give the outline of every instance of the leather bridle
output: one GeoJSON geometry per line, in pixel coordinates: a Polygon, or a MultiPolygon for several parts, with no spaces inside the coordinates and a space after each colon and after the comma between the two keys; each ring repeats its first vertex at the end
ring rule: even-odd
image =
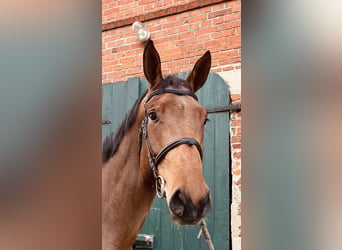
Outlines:
{"type": "MultiPolygon", "coordinates": [[[[158,165],[169,151],[183,144],[186,144],[190,146],[195,145],[200,155],[201,160],[203,156],[203,152],[200,144],[195,139],[187,137],[183,137],[175,140],[167,144],[156,156],[153,154],[147,131],[148,120],[148,116],[145,110],[140,129],[139,140],[140,151],[141,149],[142,139],[144,139],[146,143],[147,147],[147,151],[149,163],[155,179],[156,181],[156,193],[159,198],[165,198],[165,181],[163,177],[158,174],[158,168],[157,170],[158,165]]],[[[146,104],[153,96],[168,93],[179,95],[187,95],[192,97],[198,101],[197,96],[191,91],[187,90],[164,88],[166,89],[158,89],[150,93],[145,100],[144,104],[146,104]]]]}

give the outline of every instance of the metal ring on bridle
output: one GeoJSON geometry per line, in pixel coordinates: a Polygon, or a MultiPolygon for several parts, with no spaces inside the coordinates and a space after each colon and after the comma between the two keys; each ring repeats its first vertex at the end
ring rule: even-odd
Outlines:
{"type": "Polygon", "coordinates": [[[166,197],[165,192],[165,181],[163,177],[162,176],[158,176],[158,178],[156,180],[156,192],[158,197],[161,198],[161,199],[166,197]]]}

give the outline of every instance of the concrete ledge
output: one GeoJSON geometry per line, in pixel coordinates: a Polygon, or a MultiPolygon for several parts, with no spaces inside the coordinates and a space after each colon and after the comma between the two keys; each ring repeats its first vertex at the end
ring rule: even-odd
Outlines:
{"type": "Polygon", "coordinates": [[[224,80],[228,86],[230,90],[230,94],[241,94],[241,69],[237,69],[237,70],[228,71],[224,72],[217,72],[217,74],[221,76],[224,80]]]}

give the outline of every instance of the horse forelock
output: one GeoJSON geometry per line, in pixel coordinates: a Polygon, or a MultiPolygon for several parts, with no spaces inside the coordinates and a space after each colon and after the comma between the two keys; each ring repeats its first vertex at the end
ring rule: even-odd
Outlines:
{"type": "Polygon", "coordinates": [[[181,89],[179,88],[184,87],[192,91],[192,87],[191,87],[190,83],[183,79],[181,79],[175,76],[171,75],[169,75],[163,80],[160,86],[160,88],[166,88],[171,87],[177,89],[181,89]]]}

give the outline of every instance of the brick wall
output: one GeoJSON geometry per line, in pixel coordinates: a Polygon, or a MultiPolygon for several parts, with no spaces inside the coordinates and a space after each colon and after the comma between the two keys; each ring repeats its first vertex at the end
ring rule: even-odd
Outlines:
{"type": "MultiPolygon", "coordinates": [[[[211,71],[218,73],[222,76],[227,75],[231,72],[239,73],[241,66],[241,0],[232,1],[212,0],[138,0],[102,0],[102,71],[102,83],[107,83],[127,80],[132,77],[143,77],[142,60],[143,44],[138,41],[131,29],[131,24],[135,21],[142,21],[147,29],[151,32],[151,37],[161,57],[163,74],[169,74],[190,71],[197,60],[206,50],[210,50],[212,54],[212,66],[211,71]]],[[[231,116],[231,125],[230,129],[232,165],[232,191],[231,222],[233,250],[241,250],[241,114],[233,112],[231,116]]],[[[233,103],[240,103],[241,96],[239,91],[233,91],[231,97],[233,103]]],[[[234,83],[231,79],[223,77],[228,85],[235,84],[240,84],[240,81],[234,83]]]]}
{"type": "MultiPolygon", "coordinates": [[[[241,113],[235,112],[231,112],[230,123],[230,132],[231,148],[232,170],[232,192],[231,217],[231,221],[232,241],[234,250],[241,249],[241,113]]],[[[231,95],[232,103],[235,104],[241,103],[241,94],[235,94],[231,95]]]]}
{"type": "MultiPolygon", "coordinates": [[[[206,6],[201,8],[197,8],[181,13],[144,21],[144,25],[148,28],[157,49],[161,55],[163,74],[176,73],[190,71],[198,58],[207,50],[212,51],[212,71],[217,72],[239,69],[241,65],[241,20],[240,1],[228,1],[206,6]]],[[[106,29],[116,19],[129,20],[129,25],[125,25],[124,21],[115,23],[115,28],[102,32],[103,40],[103,54],[102,58],[103,68],[103,83],[114,82],[125,80],[131,77],[142,76],[142,60],[143,44],[138,42],[134,34],[131,29],[131,25],[134,20],[146,20],[146,12],[151,11],[157,12],[162,6],[156,7],[161,1],[171,6],[183,6],[190,7],[183,4],[201,1],[178,1],[174,0],[156,1],[149,0],[141,1],[113,1],[103,0],[103,29],[106,29]],[[133,5],[134,11],[130,11],[133,5]],[[127,16],[121,16],[127,12],[127,16]]],[[[176,13],[180,10],[171,7],[169,10],[176,13]]]]}

